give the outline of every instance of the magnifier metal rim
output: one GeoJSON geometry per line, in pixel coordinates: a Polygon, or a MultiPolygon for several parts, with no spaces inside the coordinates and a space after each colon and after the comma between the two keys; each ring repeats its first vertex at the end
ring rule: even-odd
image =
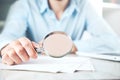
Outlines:
{"type": "Polygon", "coordinates": [[[52,32],[48,34],[44,37],[44,40],[50,36],[50,35],[57,34],[61,34],[65,35],[71,39],[65,32],[59,31],[55,31],[53,32],[52,32]]]}
{"type": "Polygon", "coordinates": [[[45,52],[46,55],[47,53],[47,55],[55,58],[59,58],[64,56],[71,52],[71,51],[73,47],[73,43],[71,37],[66,34],[65,32],[59,31],[56,31],[52,32],[46,35],[43,40],[42,46],[45,52]],[[63,55],[59,56],[56,56],[50,55],[48,51],[46,49],[45,51],[44,45],[44,41],[50,36],[55,34],[60,34],[64,35],[70,39],[72,43],[71,49],[63,55]]]}

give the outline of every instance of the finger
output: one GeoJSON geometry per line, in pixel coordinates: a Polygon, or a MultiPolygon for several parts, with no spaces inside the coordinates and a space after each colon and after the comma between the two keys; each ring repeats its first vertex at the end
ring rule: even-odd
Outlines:
{"type": "Polygon", "coordinates": [[[39,43],[39,47],[43,47],[43,41],[42,39],[39,43]]]}
{"type": "Polygon", "coordinates": [[[6,50],[7,52],[9,48],[10,50],[10,46],[8,45],[7,45],[3,47],[0,52],[1,52],[1,56],[5,54],[3,53],[6,53],[6,50]]]}
{"type": "Polygon", "coordinates": [[[32,41],[32,44],[34,48],[40,48],[39,44],[35,42],[32,41]]]}
{"type": "Polygon", "coordinates": [[[2,63],[10,65],[13,65],[14,63],[14,61],[6,54],[5,53],[2,57],[2,63]]]}
{"type": "Polygon", "coordinates": [[[78,50],[75,44],[74,43],[71,51],[71,53],[76,53],[78,50]]]}
{"type": "Polygon", "coordinates": [[[11,50],[8,50],[7,54],[16,64],[20,64],[22,61],[15,51],[14,49],[9,49],[11,50]]]}
{"type": "Polygon", "coordinates": [[[29,60],[29,56],[24,48],[25,47],[22,47],[21,43],[18,41],[16,41],[12,44],[11,45],[14,49],[17,54],[21,59],[23,61],[28,61],[29,60]]]}
{"type": "Polygon", "coordinates": [[[26,38],[20,38],[19,40],[22,45],[25,49],[28,54],[31,58],[37,58],[37,53],[34,48],[31,42],[31,41],[26,38]]]}

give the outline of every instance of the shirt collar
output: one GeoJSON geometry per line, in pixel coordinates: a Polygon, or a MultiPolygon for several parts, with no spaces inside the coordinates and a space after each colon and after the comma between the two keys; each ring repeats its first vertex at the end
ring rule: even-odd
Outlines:
{"type": "Polygon", "coordinates": [[[70,16],[70,15],[78,13],[80,11],[79,7],[77,3],[78,0],[70,0],[70,4],[68,6],[65,11],[67,11],[64,13],[68,14],[64,16],[70,16]]]}
{"type": "Polygon", "coordinates": [[[81,10],[79,8],[80,4],[79,6],[80,1],[79,3],[80,0],[69,0],[71,1],[70,4],[71,8],[72,8],[78,12],[81,10]]]}
{"type": "MultiPolygon", "coordinates": [[[[47,9],[50,9],[48,4],[48,0],[39,0],[40,2],[39,2],[39,6],[40,6],[40,13],[44,13],[47,9]]],[[[76,10],[78,12],[81,10],[79,9],[79,5],[78,5],[79,4],[78,2],[80,2],[80,0],[70,0],[70,3],[69,5],[68,8],[71,8],[71,10],[70,11],[73,9],[73,10],[76,10]]],[[[71,13],[71,12],[70,12],[71,13]]]]}
{"type": "Polygon", "coordinates": [[[40,0],[39,4],[40,8],[40,13],[44,13],[49,7],[48,2],[48,0],[40,0]]]}

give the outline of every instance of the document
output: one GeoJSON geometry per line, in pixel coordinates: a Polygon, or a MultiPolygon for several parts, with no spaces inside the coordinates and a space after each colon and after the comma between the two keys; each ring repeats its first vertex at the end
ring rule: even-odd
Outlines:
{"type": "Polygon", "coordinates": [[[80,57],[76,56],[67,56],[60,58],[54,58],[47,56],[41,56],[41,55],[37,58],[39,59],[30,59],[30,61],[22,63],[23,64],[15,65],[11,66],[3,64],[0,62],[0,70],[18,70],[33,71],[48,72],[52,72],[56,73],[61,72],[69,73],[73,73],[77,71],[82,71],[80,70],[85,71],[93,71],[95,70],[92,64],[89,59],[89,58],[80,57]]]}

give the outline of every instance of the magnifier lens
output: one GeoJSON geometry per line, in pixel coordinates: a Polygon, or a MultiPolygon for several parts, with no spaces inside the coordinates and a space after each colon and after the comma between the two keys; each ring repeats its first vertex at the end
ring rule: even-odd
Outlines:
{"type": "Polygon", "coordinates": [[[49,55],[49,56],[56,57],[61,57],[65,55],[71,51],[72,47],[73,43],[72,45],[72,40],[70,39],[71,38],[66,35],[61,33],[54,33],[52,34],[51,34],[45,38],[45,40],[43,42],[43,47],[45,51],[45,53],[49,55]]]}

